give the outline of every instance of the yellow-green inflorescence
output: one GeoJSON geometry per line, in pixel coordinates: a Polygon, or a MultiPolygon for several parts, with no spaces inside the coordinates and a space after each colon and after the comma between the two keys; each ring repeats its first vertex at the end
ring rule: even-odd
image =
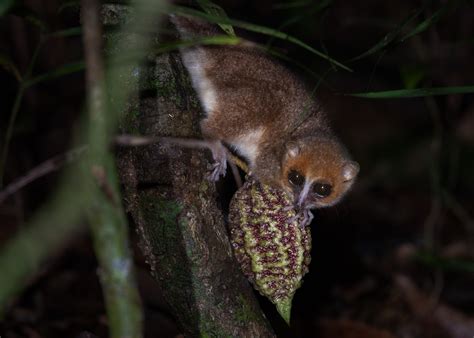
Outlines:
{"type": "Polygon", "coordinates": [[[290,320],[291,304],[295,291],[301,286],[302,278],[308,271],[308,266],[310,262],[311,236],[309,226],[302,226],[296,214],[291,196],[282,190],[268,186],[250,178],[236,193],[231,201],[229,219],[231,231],[231,239],[234,252],[243,272],[256,289],[276,305],[278,311],[288,324],[290,320]]]}

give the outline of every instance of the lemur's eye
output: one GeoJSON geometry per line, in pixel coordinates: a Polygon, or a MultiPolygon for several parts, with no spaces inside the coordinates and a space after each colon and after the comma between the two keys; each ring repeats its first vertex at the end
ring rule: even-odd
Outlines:
{"type": "Polygon", "coordinates": [[[332,187],[330,184],[319,182],[315,182],[313,185],[312,189],[314,193],[320,197],[326,197],[330,195],[332,191],[332,187]]]}
{"type": "Polygon", "coordinates": [[[297,186],[301,186],[304,184],[305,180],[305,178],[299,172],[295,170],[291,170],[288,174],[288,180],[292,185],[297,186]]]}

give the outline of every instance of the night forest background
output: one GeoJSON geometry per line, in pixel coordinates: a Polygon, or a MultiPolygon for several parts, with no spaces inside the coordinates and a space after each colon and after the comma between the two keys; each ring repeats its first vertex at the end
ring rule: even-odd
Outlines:
{"type": "MultiPolygon", "coordinates": [[[[235,27],[237,34],[269,48],[276,58],[304,78],[326,111],[335,130],[361,168],[359,178],[348,197],[335,207],[316,211],[312,227],[313,248],[310,271],[294,297],[291,328],[281,320],[270,302],[257,295],[263,311],[279,337],[329,337],[472,338],[474,334],[474,113],[474,8],[471,1],[341,1],[333,0],[257,1],[215,0],[231,18],[285,32],[347,66],[350,72],[288,40],[235,27]]],[[[0,251],[14,237],[22,234],[30,219],[45,203],[60,182],[61,173],[76,162],[82,150],[74,147],[74,138],[86,107],[85,67],[79,2],[64,2],[57,0],[30,0],[21,2],[6,1],[0,20],[0,156],[0,251]],[[28,177],[45,161],[47,173],[16,189],[10,185],[28,177]]],[[[25,281],[25,287],[0,313],[0,337],[105,337],[109,329],[91,236],[84,216],[79,230],[41,264],[41,268],[25,281]]],[[[131,223],[128,229],[144,313],[144,337],[177,337],[183,335],[171,310],[148,270],[134,227],[131,223]]],[[[236,188],[230,175],[217,186],[223,211],[236,188]]],[[[173,28],[165,18],[158,29],[166,34],[173,28]]],[[[0,270],[0,290],[6,277],[0,270]]]]}

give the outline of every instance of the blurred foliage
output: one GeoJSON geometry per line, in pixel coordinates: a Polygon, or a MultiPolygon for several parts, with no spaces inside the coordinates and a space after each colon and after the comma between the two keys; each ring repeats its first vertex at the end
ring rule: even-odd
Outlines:
{"type": "MultiPolygon", "coordinates": [[[[474,14],[471,1],[364,2],[356,3],[330,1],[297,0],[293,1],[247,2],[246,8],[234,1],[199,1],[200,10],[177,6],[171,7],[170,11],[198,17],[219,24],[228,35],[196,40],[164,43],[155,53],[169,52],[181,47],[202,44],[235,44],[255,32],[259,46],[292,66],[296,66],[314,87],[315,94],[330,97],[325,101],[329,107],[335,106],[335,123],[362,168],[360,184],[355,187],[350,203],[352,216],[350,221],[359,229],[371,229],[374,243],[366,247],[388,244],[384,250],[389,250],[393,242],[408,240],[416,244],[419,252],[414,259],[420,262],[432,273],[441,270],[446,274],[447,288],[457,288],[450,284],[449,273],[455,270],[468,278],[472,273],[472,264],[474,179],[472,173],[474,169],[474,93],[472,56],[474,47],[472,18],[474,14]],[[471,249],[461,260],[442,257],[442,249],[449,244],[467,241],[471,249]],[[370,227],[381,222],[382,230],[370,227]]],[[[27,116],[36,127],[51,113],[40,105],[23,103],[28,97],[37,94],[41,103],[48,96],[56,96],[61,89],[50,85],[56,81],[68,81],[68,75],[84,71],[84,61],[78,58],[57,64],[47,63],[56,45],[65,48],[58,53],[66,53],[64,39],[75,39],[81,35],[77,11],[78,1],[56,2],[55,15],[62,18],[72,14],[76,18],[60,29],[50,22],[48,17],[33,0],[31,8],[12,0],[0,1],[0,19],[11,34],[18,28],[9,21],[13,16],[26,23],[27,65],[22,64],[14,37],[0,45],[0,64],[3,78],[17,85],[13,99],[2,102],[3,119],[8,119],[0,131],[0,190],[4,178],[10,181],[32,166],[21,162],[17,154],[28,153],[36,142],[36,131],[30,130],[26,141],[15,139],[15,132],[21,129],[19,115],[27,116]],[[9,178],[4,175],[7,166],[11,168],[9,178]]],[[[63,218],[72,222],[77,220],[77,214],[67,208],[50,219],[52,224],[63,218]]],[[[318,247],[328,243],[315,242],[316,258],[323,259],[318,247]]],[[[79,117],[81,102],[71,101],[79,117]]],[[[332,239],[335,244],[343,235],[337,232],[332,239]]],[[[61,198],[70,199],[66,204],[77,202],[65,193],[61,198]]],[[[32,153],[30,161],[35,162],[40,155],[32,153]]],[[[31,190],[27,198],[39,199],[31,190]]],[[[54,208],[46,207],[43,212],[54,213],[54,208]]],[[[82,85],[75,78],[70,86],[82,85]]],[[[64,147],[68,140],[55,141],[64,147]]],[[[350,233],[350,229],[342,227],[341,233],[350,233]]],[[[332,221],[337,225],[341,218],[336,216],[332,221]]],[[[66,96],[56,100],[64,102],[70,99],[66,96]]],[[[328,249],[333,259],[337,252],[328,249]]],[[[337,250],[345,250],[340,243],[337,250]]],[[[129,62],[122,58],[116,62],[129,62]]]]}

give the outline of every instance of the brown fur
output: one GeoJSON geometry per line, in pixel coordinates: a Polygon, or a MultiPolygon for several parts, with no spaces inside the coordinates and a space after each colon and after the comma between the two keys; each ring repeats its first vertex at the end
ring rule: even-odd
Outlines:
{"type": "MultiPolygon", "coordinates": [[[[325,200],[325,205],[331,205],[338,201],[350,187],[358,170],[358,165],[351,161],[345,149],[331,131],[325,114],[312,98],[302,82],[285,68],[248,43],[235,46],[204,46],[182,49],[183,58],[207,113],[201,124],[203,136],[208,139],[221,141],[232,146],[249,161],[249,170],[262,182],[287,189],[291,189],[287,177],[289,171],[294,168],[303,174],[307,180],[323,180],[333,185],[333,194],[325,200]],[[353,177],[349,181],[343,179],[343,168],[348,162],[353,164],[353,177]],[[288,156],[288,145],[296,146],[297,155],[293,158],[288,156]],[[215,92],[215,104],[205,104],[213,101],[206,94],[215,92]],[[202,83],[210,83],[213,90],[209,90],[202,83]],[[251,142],[256,135],[260,136],[257,142],[251,142]]],[[[173,21],[183,37],[189,37],[216,34],[216,28],[197,20],[174,16],[173,21]]]]}
{"type": "Polygon", "coordinates": [[[295,170],[302,174],[309,182],[320,182],[332,185],[332,194],[325,198],[312,199],[310,195],[310,204],[317,206],[327,206],[332,205],[338,202],[350,187],[353,183],[353,179],[346,181],[343,174],[346,166],[354,165],[356,168],[350,168],[358,171],[358,165],[351,161],[348,161],[348,156],[345,149],[341,145],[332,138],[322,137],[310,137],[305,139],[298,145],[299,151],[297,156],[288,158],[285,163],[281,172],[280,181],[286,190],[290,190],[293,188],[286,178],[290,170],[295,170]]]}

